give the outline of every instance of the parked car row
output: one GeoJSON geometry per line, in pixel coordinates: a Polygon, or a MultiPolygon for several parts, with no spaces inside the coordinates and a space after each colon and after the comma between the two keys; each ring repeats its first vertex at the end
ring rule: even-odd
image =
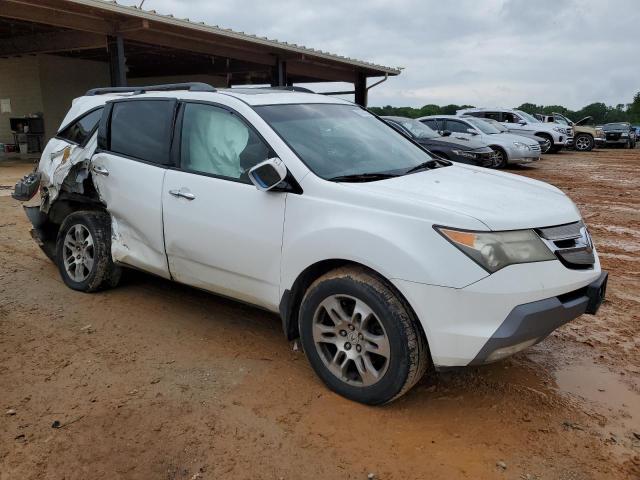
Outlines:
{"type": "MultiPolygon", "coordinates": [[[[85,293],[117,287],[123,268],[133,268],[257,306],[280,315],[287,340],[299,340],[312,368],[330,389],[350,399],[372,405],[384,404],[406,393],[427,371],[496,362],[543,340],[559,326],[585,313],[595,315],[605,296],[608,274],[602,270],[588,230],[576,205],[558,188],[532,179],[434,158],[426,150],[464,162],[485,164],[493,151],[504,151],[499,163],[535,160],[541,154],[538,140],[501,131],[477,108],[471,116],[437,116],[415,121],[394,117],[383,119],[350,102],[328,96],[271,89],[216,89],[203,83],[188,84],[94,89],[74,101],[56,135],[47,144],[37,168],[15,186],[14,198],[28,203],[25,210],[33,225],[32,236],[57,266],[65,285],[85,293]]],[[[515,130],[547,137],[552,148],[567,143],[568,131],[514,111],[515,130]]]]}

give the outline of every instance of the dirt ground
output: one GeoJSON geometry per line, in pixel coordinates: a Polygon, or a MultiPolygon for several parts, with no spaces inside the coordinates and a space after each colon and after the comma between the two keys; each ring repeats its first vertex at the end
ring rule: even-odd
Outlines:
{"type": "Polygon", "coordinates": [[[314,375],[305,358],[284,340],[277,316],[141,273],[128,272],[119,288],[98,294],[81,294],[64,287],[56,269],[34,244],[20,204],[12,199],[7,188],[31,166],[0,161],[0,479],[366,479],[370,473],[379,479],[639,479],[640,471],[640,149],[547,155],[536,166],[511,169],[515,173],[548,181],[560,187],[577,202],[597,244],[603,266],[610,271],[608,298],[597,316],[584,316],[565,326],[537,346],[497,364],[427,377],[405,397],[388,406],[373,408],[352,403],[328,391],[314,375]]]}

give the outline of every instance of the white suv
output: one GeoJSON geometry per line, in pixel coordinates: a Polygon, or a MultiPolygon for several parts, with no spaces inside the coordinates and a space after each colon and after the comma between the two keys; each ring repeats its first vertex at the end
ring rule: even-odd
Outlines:
{"type": "Polygon", "coordinates": [[[567,144],[571,144],[573,140],[573,131],[571,127],[561,126],[554,124],[544,123],[528,113],[516,109],[500,108],[470,108],[457,111],[456,115],[461,116],[470,116],[482,118],[490,118],[502,123],[513,133],[526,132],[549,140],[552,146],[550,151],[555,153],[563,149],[567,144]]]}
{"type": "Polygon", "coordinates": [[[84,293],[116,286],[123,267],[132,267],[280,313],[286,337],[299,338],[313,369],[331,389],[351,399],[370,404],[383,404],[405,393],[428,369],[481,364],[498,360],[544,339],[552,330],[584,313],[595,313],[603,299],[607,278],[574,203],[554,186],[521,177],[430,158],[427,151],[354,103],[321,95],[270,89],[216,90],[203,84],[92,90],[74,102],[56,137],[49,141],[36,171],[16,186],[15,197],[26,201],[40,190],[39,203],[26,208],[36,240],[57,263],[65,284],[84,293]]]}

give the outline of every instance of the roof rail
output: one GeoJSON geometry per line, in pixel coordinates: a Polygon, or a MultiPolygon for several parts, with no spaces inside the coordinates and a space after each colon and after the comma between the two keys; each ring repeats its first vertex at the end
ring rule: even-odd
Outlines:
{"type": "Polygon", "coordinates": [[[296,86],[274,86],[272,87],[263,87],[261,88],[279,90],[298,92],[305,93],[317,93],[309,89],[304,87],[296,86]]]}
{"type": "Polygon", "coordinates": [[[186,83],[164,84],[159,85],[122,87],[114,87],[96,88],[88,90],[85,94],[85,96],[92,96],[113,93],[132,93],[136,95],[154,91],[164,91],[185,90],[195,92],[213,92],[217,91],[214,87],[208,84],[200,82],[190,82],[186,83]]]}

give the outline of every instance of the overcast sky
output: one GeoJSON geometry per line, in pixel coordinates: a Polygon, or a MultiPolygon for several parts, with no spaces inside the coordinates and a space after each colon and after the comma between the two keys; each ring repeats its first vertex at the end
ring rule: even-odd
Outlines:
{"type": "Polygon", "coordinates": [[[369,105],[420,106],[427,104],[470,104],[478,106],[516,106],[526,101],[541,104],[560,104],[575,109],[599,100],[611,105],[631,102],[634,93],[640,90],[640,0],[369,0],[365,1],[347,0],[146,0],[143,8],[263,36],[404,69],[402,74],[371,90],[369,105]]]}

